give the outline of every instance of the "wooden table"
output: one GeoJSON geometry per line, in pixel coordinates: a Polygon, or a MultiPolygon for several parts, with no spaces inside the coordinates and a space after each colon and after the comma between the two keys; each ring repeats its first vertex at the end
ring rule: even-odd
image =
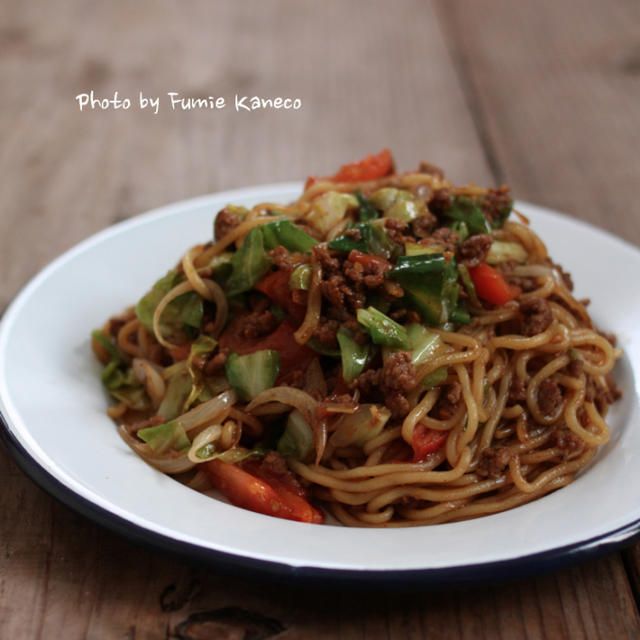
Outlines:
{"type": "MultiPolygon", "coordinates": [[[[345,161],[389,145],[402,169],[426,158],[444,167],[455,182],[510,183],[519,198],[556,208],[640,243],[636,189],[640,181],[640,4],[626,0],[538,1],[480,0],[325,1],[315,4],[294,1],[64,1],[53,3],[3,0],[0,27],[1,129],[0,184],[0,309],[4,309],[19,288],[46,263],[78,241],[115,222],[161,204],[222,189],[301,178],[308,173],[328,173],[345,161]],[[186,97],[250,95],[299,97],[301,110],[236,112],[232,105],[222,110],[172,111],[167,102],[170,90],[186,97]],[[75,96],[93,89],[97,97],[134,97],[130,110],[79,110],[75,96]],[[138,92],[163,98],[157,115],[137,107],[138,92]]],[[[386,588],[364,594],[339,588],[312,590],[227,576],[140,548],[106,531],[55,502],[20,473],[4,450],[0,450],[0,635],[4,638],[345,638],[637,638],[640,634],[640,545],[552,574],[496,586],[397,593],[386,588]],[[273,619],[253,635],[243,632],[254,614],[273,619]]]]}

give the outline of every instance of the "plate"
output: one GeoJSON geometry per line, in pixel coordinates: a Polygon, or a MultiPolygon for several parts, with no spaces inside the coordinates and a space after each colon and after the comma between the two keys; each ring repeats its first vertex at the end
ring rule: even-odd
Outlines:
{"type": "Polygon", "coordinates": [[[9,306],[0,329],[0,408],[6,425],[2,436],[22,469],[44,488],[76,510],[130,538],[220,565],[258,569],[281,575],[340,579],[451,582],[503,577],[549,568],[631,541],[640,533],[640,414],[637,377],[640,371],[640,297],[632,296],[640,270],[640,251],[614,236],[554,212],[525,203],[517,204],[549,247],[550,255],[572,273],[578,297],[593,297],[590,311],[599,328],[616,333],[625,354],[614,372],[625,395],[610,411],[611,441],[600,450],[593,464],[568,487],[517,509],[465,522],[401,529],[356,529],[291,522],[246,511],[189,489],[143,463],[121,440],[105,411],[108,403],[99,381],[99,367],[90,350],[88,334],[110,316],[135,302],[161,274],[174,265],[187,247],[211,239],[213,215],[228,202],[249,205],[262,201],[285,202],[296,199],[302,185],[289,183],[226,192],[169,205],[106,229],[62,255],[32,280],[9,306]]]}

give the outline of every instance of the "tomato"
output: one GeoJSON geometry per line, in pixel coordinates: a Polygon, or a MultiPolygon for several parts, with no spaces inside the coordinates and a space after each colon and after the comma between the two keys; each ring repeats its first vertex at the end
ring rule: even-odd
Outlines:
{"type": "Polygon", "coordinates": [[[276,305],[289,313],[296,322],[301,323],[304,317],[306,310],[306,306],[295,303],[292,298],[289,282],[291,271],[287,270],[277,270],[266,275],[256,284],[254,288],[268,296],[276,305]]]}
{"type": "Polygon", "coordinates": [[[480,298],[496,305],[501,306],[520,295],[521,291],[519,287],[513,286],[508,284],[501,273],[486,263],[483,263],[478,266],[469,268],[469,273],[475,287],[477,294],[480,298]]]}
{"type": "MultiPolygon", "coordinates": [[[[361,160],[344,165],[332,176],[321,178],[323,180],[329,180],[333,182],[361,182],[374,180],[388,175],[393,172],[394,165],[392,156],[388,149],[383,149],[380,153],[368,155],[361,160]]],[[[305,186],[305,191],[319,179],[312,176],[307,179],[305,186]]]]}
{"type": "Polygon", "coordinates": [[[442,431],[429,428],[419,422],[415,427],[413,432],[412,445],[414,452],[413,463],[422,462],[427,455],[436,451],[442,447],[445,443],[450,431],[442,431]]]}
{"type": "Polygon", "coordinates": [[[225,348],[242,355],[265,349],[273,349],[279,353],[281,360],[280,376],[277,382],[283,377],[296,370],[306,370],[311,360],[315,357],[315,353],[309,348],[296,342],[294,336],[295,329],[288,318],[281,322],[277,329],[267,336],[256,338],[247,338],[240,335],[239,330],[242,324],[243,316],[236,316],[231,322],[219,338],[220,348],[225,348]]]}
{"type": "Polygon", "coordinates": [[[303,498],[282,482],[278,483],[272,477],[268,482],[244,470],[238,466],[218,460],[213,460],[203,464],[213,485],[219,490],[236,506],[267,515],[293,520],[318,524],[323,522],[323,515],[303,498]]]}
{"type": "Polygon", "coordinates": [[[311,522],[317,524],[323,523],[324,519],[322,512],[317,509],[307,501],[305,492],[292,475],[288,474],[284,475],[280,475],[270,471],[259,463],[250,461],[244,465],[246,471],[259,478],[265,482],[275,490],[283,501],[292,511],[297,517],[293,518],[305,522],[311,522]]]}

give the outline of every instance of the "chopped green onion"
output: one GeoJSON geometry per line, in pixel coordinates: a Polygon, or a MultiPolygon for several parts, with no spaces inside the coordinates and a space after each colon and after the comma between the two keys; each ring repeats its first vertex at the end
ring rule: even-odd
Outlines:
{"type": "Polygon", "coordinates": [[[386,345],[399,349],[409,349],[409,343],[407,331],[404,327],[370,305],[367,309],[358,309],[357,314],[357,320],[370,335],[372,340],[375,344],[386,345]]]}

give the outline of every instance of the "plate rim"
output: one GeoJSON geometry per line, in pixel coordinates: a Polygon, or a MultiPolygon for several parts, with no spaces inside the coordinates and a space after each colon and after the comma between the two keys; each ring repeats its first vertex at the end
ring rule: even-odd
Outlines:
{"type": "Polygon", "coordinates": [[[36,461],[12,433],[4,415],[0,411],[0,440],[19,469],[42,490],[57,501],[96,524],[129,541],[158,551],[165,552],[189,562],[205,563],[225,574],[252,576],[257,572],[269,579],[288,579],[320,586],[339,583],[365,588],[382,584],[403,587],[418,586],[452,586],[520,579],[539,574],[551,572],[625,547],[640,539],[640,518],[617,529],[583,541],[544,551],[499,561],[433,568],[384,570],[374,569],[342,569],[286,564],[220,551],[169,537],[125,519],[81,496],[65,485],[36,461]]]}
{"type": "MultiPolygon", "coordinates": [[[[581,540],[563,546],[505,559],[486,562],[430,568],[404,569],[332,568],[290,564],[217,550],[168,536],[155,530],[130,521],[76,492],[57,478],[34,458],[20,441],[0,409],[0,439],[21,470],[37,485],[59,501],[98,524],[133,541],[201,562],[205,560],[219,568],[227,566],[254,572],[258,570],[269,576],[299,577],[318,581],[346,580],[353,582],[375,581],[449,584],[456,584],[508,578],[552,570],[580,560],[625,546],[640,538],[640,518],[586,540],[581,540]]],[[[173,215],[178,211],[205,205],[214,200],[258,197],[267,199],[271,192],[299,192],[301,182],[285,182],[245,187],[212,193],[165,204],[97,231],[66,250],[43,267],[25,283],[7,307],[3,319],[12,314],[36,286],[60,265],[101,240],[144,224],[150,219],[159,219],[173,215]]],[[[638,247],[611,232],[557,210],[524,201],[517,201],[516,205],[567,219],[572,224],[602,235],[634,252],[638,252],[638,247]]]]}

